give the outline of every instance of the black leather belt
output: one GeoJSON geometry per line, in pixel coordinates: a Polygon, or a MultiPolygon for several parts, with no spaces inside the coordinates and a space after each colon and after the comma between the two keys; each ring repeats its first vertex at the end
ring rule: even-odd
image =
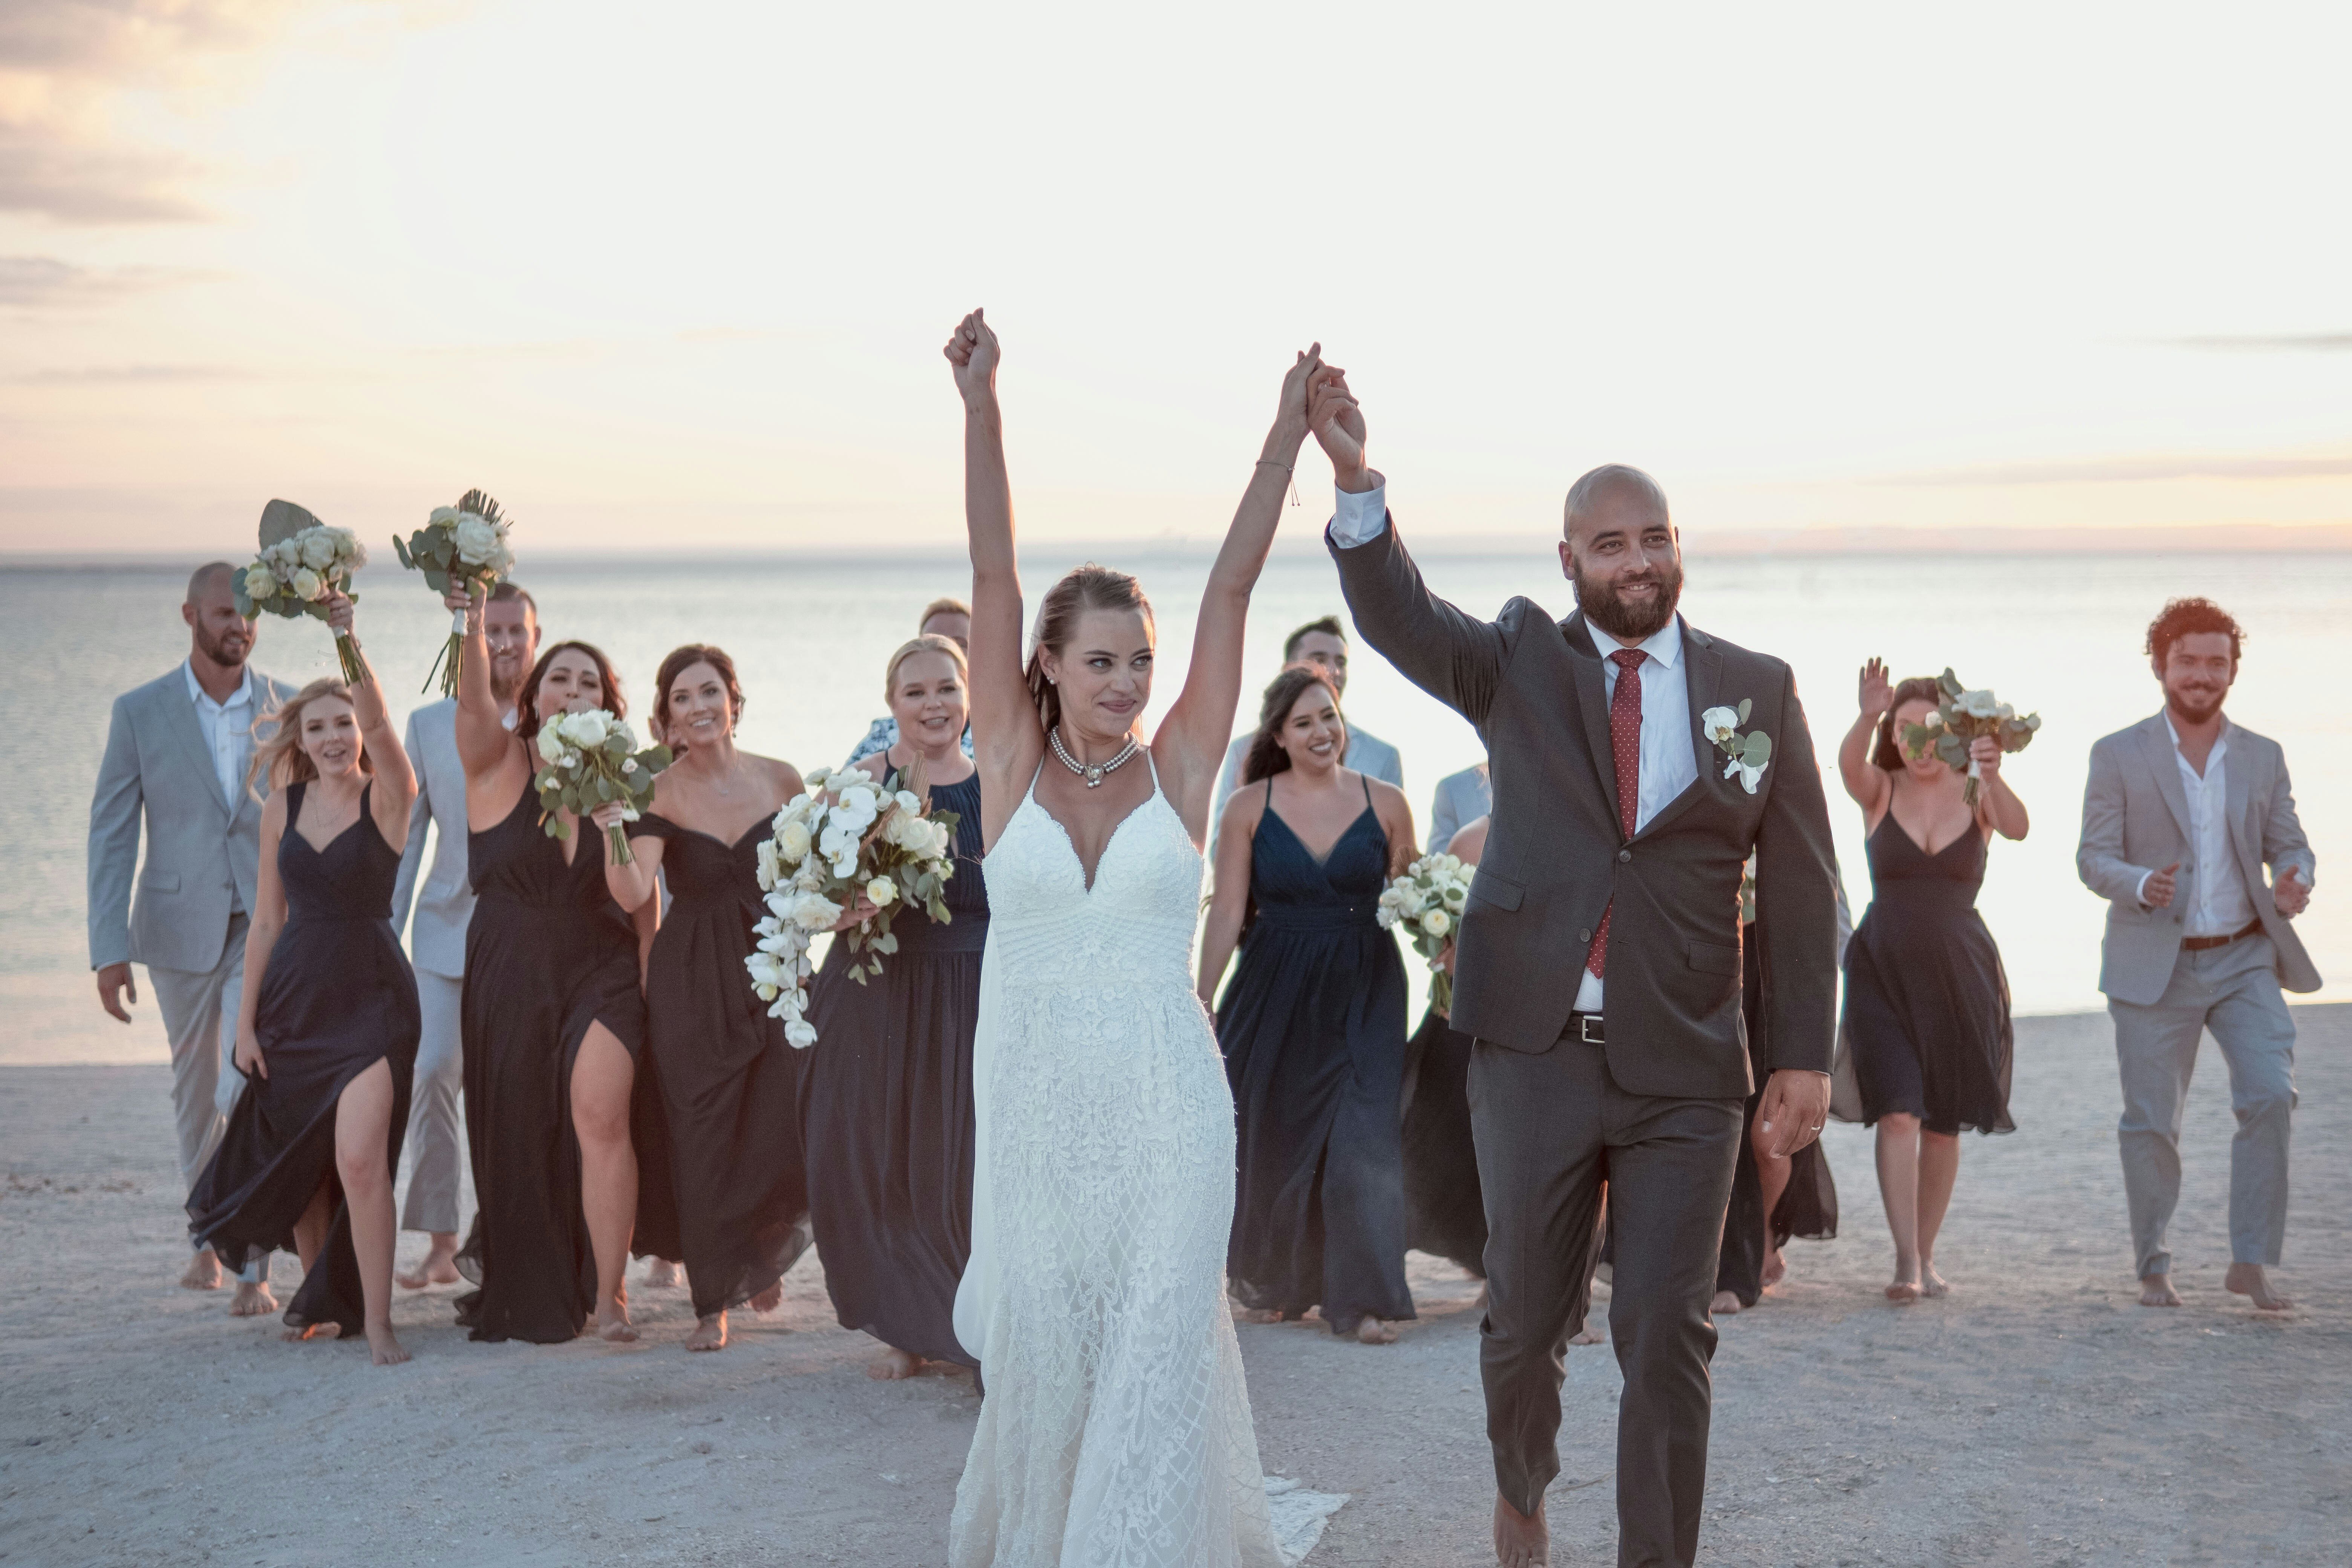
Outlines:
{"type": "Polygon", "coordinates": [[[2222,936],[2184,938],[2181,945],[2184,950],[2193,952],[2209,951],[2225,946],[2249,936],[2260,933],[2263,930],[2261,921],[2257,918],[2242,930],[2222,936]]]}
{"type": "Polygon", "coordinates": [[[1587,1044],[1605,1044],[1604,1016],[1597,1014],[1571,1012],[1567,1033],[1568,1037],[1587,1044]]]}

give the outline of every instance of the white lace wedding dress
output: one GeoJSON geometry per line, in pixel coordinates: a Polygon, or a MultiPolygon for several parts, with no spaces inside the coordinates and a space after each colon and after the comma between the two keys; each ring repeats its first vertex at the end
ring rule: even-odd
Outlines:
{"type": "Polygon", "coordinates": [[[1203,861],[1156,781],[1152,795],[1113,832],[1089,891],[1068,835],[1028,793],[984,862],[991,909],[974,1061],[977,1126],[972,1256],[957,1296],[956,1332],[982,1363],[986,1394],[950,1528],[952,1568],[1278,1568],[1223,1269],[1235,1185],[1234,1107],[1210,1024],[1195,995],[1190,969],[1203,861]]]}

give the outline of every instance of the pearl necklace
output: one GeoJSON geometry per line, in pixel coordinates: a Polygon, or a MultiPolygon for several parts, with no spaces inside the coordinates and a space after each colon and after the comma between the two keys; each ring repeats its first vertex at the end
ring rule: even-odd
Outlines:
{"type": "Polygon", "coordinates": [[[1099,787],[1106,776],[1129,760],[1139,750],[1139,742],[1130,735],[1124,748],[1107,763],[1097,764],[1082,764],[1066,747],[1055,726],[1048,731],[1049,744],[1056,758],[1074,773],[1082,777],[1088,789],[1099,787]]]}

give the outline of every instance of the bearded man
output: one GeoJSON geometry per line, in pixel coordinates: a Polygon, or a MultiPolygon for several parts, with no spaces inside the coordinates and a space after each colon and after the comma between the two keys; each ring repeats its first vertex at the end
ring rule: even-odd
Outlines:
{"type": "Polygon", "coordinates": [[[1610,1328],[1622,1373],[1617,1480],[1621,1564],[1690,1564],[1697,1553],[1711,1408],[1712,1297],[1752,1068],[1766,1076],[1759,1140],[1783,1156],[1813,1141],[1828,1109],[1835,975],[1834,887],[1824,795],[1789,666],[1690,627],[1676,612],[1683,575],[1678,538],[1662,489],[1640,470],[1614,464],[1585,473],[1569,490],[1559,558],[1580,607],[1564,621],[1517,597],[1487,623],[1431,594],[1401,542],[1380,474],[1365,466],[1362,413],[1336,370],[1314,386],[1309,424],[1333,463],[1339,495],[1328,538],[1357,627],[1406,677],[1471,721],[1487,746],[1494,807],[1458,937],[1454,1026],[1475,1038],[1467,1088],[1489,1234],[1481,1362],[1496,1475],[1495,1549],[1505,1568],[1533,1568],[1549,1561],[1543,1493],[1557,1473],[1564,1342],[1583,1322],[1603,1191],[1616,1237],[1610,1328]],[[1757,856],[1762,1038],[1745,1038],[1739,887],[1749,852],[1757,856]]]}

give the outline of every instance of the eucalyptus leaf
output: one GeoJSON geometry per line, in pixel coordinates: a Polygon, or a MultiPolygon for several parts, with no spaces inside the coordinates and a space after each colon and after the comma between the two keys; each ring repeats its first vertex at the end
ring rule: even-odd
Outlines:
{"type": "Polygon", "coordinates": [[[1748,766],[1759,766],[1769,762],[1772,750],[1770,737],[1760,730],[1748,733],[1742,743],[1742,760],[1748,766]]]}
{"type": "Polygon", "coordinates": [[[1742,698],[1737,710],[1738,722],[1745,724],[1748,720],[1752,708],[1752,699],[1742,698]]]}

